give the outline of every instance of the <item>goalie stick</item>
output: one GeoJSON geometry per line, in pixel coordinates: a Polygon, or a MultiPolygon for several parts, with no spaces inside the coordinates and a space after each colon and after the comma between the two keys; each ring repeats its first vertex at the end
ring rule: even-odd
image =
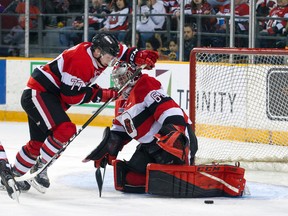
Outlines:
{"type": "Polygon", "coordinates": [[[99,167],[96,169],[95,174],[96,180],[98,187],[99,193],[99,197],[101,197],[102,193],[102,191],[104,180],[106,170],[106,166],[108,162],[108,160],[106,159],[104,159],[103,164],[104,168],[102,169],[104,169],[103,172],[103,176],[102,178],[101,168],[99,167]]]}
{"type": "MultiPolygon", "coordinates": [[[[99,115],[104,108],[114,100],[117,98],[112,98],[107,101],[101,106],[95,112],[83,125],[70,139],[57,153],[52,157],[50,161],[49,161],[40,169],[33,173],[28,172],[25,174],[19,177],[15,177],[15,180],[19,182],[20,181],[26,181],[35,177],[39,174],[41,173],[55,162],[66,149],[71,143],[82,131],[83,130],[99,115]]],[[[141,73],[142,69],[146,68],[146,64],[138,68],[135,72],[130,78],[117,92],[119,94],[128,86],[133,79],[141,73]]]]}
{"type": "MultiPolygon", "coordinates": [[[[102,178],[101,167],[98,167],[95,172],[95,176],[98,187],[99,193],[99,197],[103,196],[102,195],[102,191],[104,180],[106,169],[107,164],[108,162],[107,158],[104,158],[103,161],[103,176],[102,178]]],[[[142,69],[146,67],[146,65],[142,65],[141,67],[137,69],[135,73],[130,78],[121,89],[123,90],[137,75],[139,75],[142,70],[142,69]]],[[[83,160],[90,160],[89,158],[93,152],[86,156],[87,157],[83,160]]]]}

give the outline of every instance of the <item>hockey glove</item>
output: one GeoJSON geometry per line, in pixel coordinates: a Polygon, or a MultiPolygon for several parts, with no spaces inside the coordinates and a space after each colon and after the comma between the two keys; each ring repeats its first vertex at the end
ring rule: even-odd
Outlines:
{"type": "Polygon", "coordinates": [[[97,103],[101,102],[105,102],[112,98],[116,99],[118,96],[118,92],[116,90],[112,89],[105,89],[99,88],[99,90],[98,88],[96,92],[92,97],[92,102],[97,103]]]}
{"type": "Polygon", "coordinates": [[[141,50],[143,51],[138,51],[136,54],[134,62],[137,66],[146,65],[145,69],[147,69],[149,70],[155,67],[155,63],[156,63],[158,58],[159,58],[158,52],[149,50],[141,50]]]}
{"type": "Polygon", "coordinates": [[[158,133],[153,136],[157,139],[156,143],[164,150],[175,156],[181,160],[186,161],[188,157],[189,149],[189,145],[188,147],[189,142],[182,129],[178,126],[172,124],[168,124],[163,126],[162,127],[158,133]]]}
{"type": "Polygon", "coordinates": [[[118,96],[118,92],[115,90],[111,88],[112,89],[102,89],[102,97],[101,101],[104,102],[105,102],[112,98],[116,99],[118,96]]]}
{"type": "Polygon", "coordinates": [[[97,168],[101,167],[104,168],[106,163],[108,160],[108,164],[112,165],[112,160],[115,160],[119,152],[123,148],[124,144],[124,142],[121,138],[120,136],[113,132],[111,132],[109,127],[106,127],[103,133],[103,139],[99,145],[81,162],[87,162],[91,160],[94,160],[94,166],[97,168]]]}

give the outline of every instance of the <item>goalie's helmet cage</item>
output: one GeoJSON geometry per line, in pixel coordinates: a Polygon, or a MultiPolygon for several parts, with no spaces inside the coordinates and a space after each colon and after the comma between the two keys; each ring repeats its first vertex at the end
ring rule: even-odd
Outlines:
{"type": "Polygon", "coordinates": [[[92,44],[91,48],[93,52],[96,48],[97,48],[101,50],[101,52],[105,54],[106,53],[111,55],[115,57],[118,55],[120,49],[119,48],[119,43],[115,36],[111,34],[103,33],[99,33],[101,34],[96,34],[92,39],[92,44]]]}
{"type": "MultiPolygon", "coordinates": [[[[112,73],[112,79],[114,83],[114,86],[119,89],[127,82],[134,73],[135,71],[128,63],[124,62],[116,62],[113,68],[112,73]]],[[[136,79],[135,79],[129,83],[133,85],[135,83],[136,79]]]]}

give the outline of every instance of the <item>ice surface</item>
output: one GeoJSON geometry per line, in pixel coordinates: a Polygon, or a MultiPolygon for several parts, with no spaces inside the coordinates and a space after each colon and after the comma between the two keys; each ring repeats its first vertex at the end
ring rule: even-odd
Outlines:
{"type": "MultiPolygon", "coordinates": [[[[70,145],[59,159],[48,169],[51,185],[45,194],[41,194],[32,188],[28,193],[22,193],[20,196],[20,205],[10,199],[5,191],[0,191],[0,216],[7,216],[91,216],[131,216],[159,216],[163,215],[172,216],[186,216],[190,215],[197,216],[207,216],[211,215],[216,216],[246,216],[253,215],[269,216],[273,215],[282,216],[288,216],[288,173],[256,171],[247,171],[245,175],[251,195],[240,198],[211,198],[215,204],[204,204],[204,199],[184,199],[166,198],[149,195],[129,194],[122,193],[114,190],[112,167],[107,166],[101,199],[99,196],[94,174],[95,170],[92,162],[82,163],[81,160],[101,141],[104,128],[96,127],[87,127],[81,133],[70,145]]],[[[0,139],[6,150],[10,163],[14,163],[16,153],[29,139],[28,127],[26,123],[22,123],[0,122],[0,139]]],[[[135,149],[136,145],[132,143],[126,146],[119,155],[119,160],[124,158],[128,160],[135,149]]]]}

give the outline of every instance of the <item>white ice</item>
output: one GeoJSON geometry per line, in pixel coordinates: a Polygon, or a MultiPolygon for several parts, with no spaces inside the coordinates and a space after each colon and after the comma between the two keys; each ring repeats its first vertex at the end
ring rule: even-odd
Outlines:
{"type": "MultiPolygon", "coordinates": [[[[125,194],[114,190],[112,167],[108,166],[106,172],[101,199],[99,196],[94,174],[95,170],[92,162],[82,163],[81,160],[101,141],[104,128],[98,127],[87,127],[81,133],[69,146],[60,158],[48,169],[51,185],[45,194],[41,194],[32,188],[28,193],[22,193],[20,196],[20,204],[9,198],[6,191],[0,191],[0,216],[7,216],[91,216],[116,216],[120,215],[127,216],[131,215],[144,216],[159,216],[163,215],[172,216],[199,216],[203,215],[207,216],[211,215],[216,216],[248,216],[253,215],[269,216],[273,215],[282,216],[288,216],[288,173],[256,171],[247,171],[245,176],[251,195],[238,198],[226,198],[222,197],[208,199],[214,200],[214,204],[203,204],[206,199],[194,198],[187,199],[167,198],[144,194],[125,194]]],[[[28,141],[29,136],[27,123],[22,123],[0,122],[0,140],[6,150],[10,163],[14,163],[15,155],[20,148],[28,141]]],[[[119,155],[119,159],[129,159],[134,150],[136,145],[132,144],[126,146],[119,155]]]]}

